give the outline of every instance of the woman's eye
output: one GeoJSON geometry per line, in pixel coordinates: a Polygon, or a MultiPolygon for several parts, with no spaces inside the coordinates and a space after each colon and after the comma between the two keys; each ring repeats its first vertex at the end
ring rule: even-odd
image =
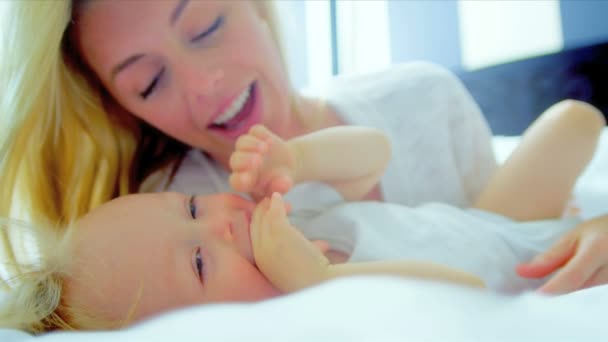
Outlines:
{"type": "Polygon", "coordinates": [[[195,36],[195,37],[191,39],[192,42],[196,42],[200,41],[208,36],[212,34],[216,31],[223,25],[224,21],[224,16],[219,16],[213,23],[209,28],[195,36]]]}
{"type": "Polygon", "coordinates": [[[141,98],[145,100],[154,92],[158,85],[165,71],[165,67],[163,67],[155,76],[146,88],[139,94],[141,98]]]}
{"type": "Polygon", "coordinates": [[[190,214],[193,219],[196,219],[197,215],[197,208],[196,204],[195,197],[196,196],[192,195],[189,202],[189,208],[190,214]]]}
{"type": "Polygon", "coordinates": [[[196,254],[195,257],[196,271],[197,269],[198,276],[201,281],[203,280],[204,269],[204,265],[202,257],[200,248],[197,248],[196,254]]]}

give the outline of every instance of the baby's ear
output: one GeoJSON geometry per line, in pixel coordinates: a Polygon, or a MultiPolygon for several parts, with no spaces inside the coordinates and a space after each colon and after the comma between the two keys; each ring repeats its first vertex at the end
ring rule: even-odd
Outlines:
{"type": "Polygon", "coordinates": [[[324,254],[329,251],[330,247],[330,246],[328,242],[324,240],[312,240],[314,241],[310,241],[320,250],[320,252],[324,254]]]}

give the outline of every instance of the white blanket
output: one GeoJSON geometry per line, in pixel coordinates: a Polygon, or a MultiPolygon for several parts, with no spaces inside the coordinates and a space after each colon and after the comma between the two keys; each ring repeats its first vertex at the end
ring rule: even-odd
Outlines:
{"type": "MultiPolygon", "coordinates": [[[[16,330],[0,330],[0,341],[12,342],[33,341],[115,341],[120,340],[139,341],[144,340],[167,341],[186,340],[209,341],[287,341],[336,340],[340,339],[377,341],[382,340],[461,340],[465,341],[511,340],[515,341],[532,340],[608,340],[608,326],[605,321],[608,310],[608,285],[585,290],[559,297],[546,297],[531,293],[510,297],[452,286],[384,277],[360,277],[331,282],[306,291],[256,304],[230,304],[196,307],[166,314],[123,331],[105,332],[63,332],[34,337],[16,330]]],[[[575,199],[586,218],[608,213],[608,128],[603,134],[598,153],[575,188],[575,199]]],[[[516,143],[518,138],[496,137],[494,141],[499,160],[504,160],[516,143]]]]}
{"type": "MultiPolygon", "coordinates": [[[[167,314],[126,330],[106,333],[96,332],[65,332],[46,335],[33,341],[39,342],[96,341],[327,341],[348,340],[371,341],[488,341],[492,340],[531,341],[549,340],[556,341],[605,341],[608,336],[608,326],[605,322],[605,314],[608,307],[608,286],[599,287],[566,296],[551,298],[530,293],[516,297],[505,297],[485,292],[438,284],[383,277],[363,277],[340,280],[285,297],[256,304],[230,304],[194,307],[167,314]]],[[[14,341],[28,341],[27,337],[14,341]]]]}

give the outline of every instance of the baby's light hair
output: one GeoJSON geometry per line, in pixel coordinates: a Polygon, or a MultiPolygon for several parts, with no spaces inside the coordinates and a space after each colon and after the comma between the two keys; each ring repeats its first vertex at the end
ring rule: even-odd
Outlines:
{"type": "Polygon", "coordinates": [[[3,246],[0,283],[1,287],[0,300],[0,327],[24,330],[35,334],[56,329],[67,330],[74,329],[69,322],[68,311],[62,301],[63,278],[65,278],[70,258],[71,229],[60,232],[55,229],[35,229],[21,221],[1,219],[0,223],[6,236],[10,237],[3,246]]]}
{"type": "Polygon", "coordinates": [[[0,328],[18,329],[36,334],[57,330],[104,330],[124,327],[132,323],[140,296],[143,289],[141,283],[130,308],[122,320],[107,319],[100,313],[92,314],[87,306],[75,298],[66,299],[66,288],[68,283],[76,280],[70,272],[77,262],[73,255],[75,239],[74,240],[75,225],[62,229],[44,227],[33,227],[22,221],[14,220],[0,219],[1,228],[9,238],[10,244],[2,247],[2,262],[0,266],[0,328]]]}

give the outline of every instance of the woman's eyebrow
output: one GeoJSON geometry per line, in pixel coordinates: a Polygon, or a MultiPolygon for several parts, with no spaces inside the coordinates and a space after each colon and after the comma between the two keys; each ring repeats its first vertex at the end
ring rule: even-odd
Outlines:
{"type": "MultiPolygon", "coordinates": [[[[116,76],[119,73],[143,57],[144,57],[144,54],[137,54],[131,56],[127,58],[122,62],[118,64],[112,69],[111,74],[112,81],[116,76]]],[[[170,25],[173,26],[177,21],[183,12],[186,6],[191,0],[181,0],[178,4],[174,9],[170,17],[170,25]]]]}
{"type": "Polygon", "coordinates": [[[191,0],[181,0],[178,4],[173,11],[169,22],[170,26],[172,26],[176,23],[183,11],[186,6],[189,2],[191,0]]]}
{"type": "Polygon", "coordinates": [[[111,76],[112,81],[116,76],[119,73],[137,61],[143,57],[144,57],[144,54],[137,54],[129,57],[122,62],[116,65],[116,66],[112,69],[111,76]]]}

